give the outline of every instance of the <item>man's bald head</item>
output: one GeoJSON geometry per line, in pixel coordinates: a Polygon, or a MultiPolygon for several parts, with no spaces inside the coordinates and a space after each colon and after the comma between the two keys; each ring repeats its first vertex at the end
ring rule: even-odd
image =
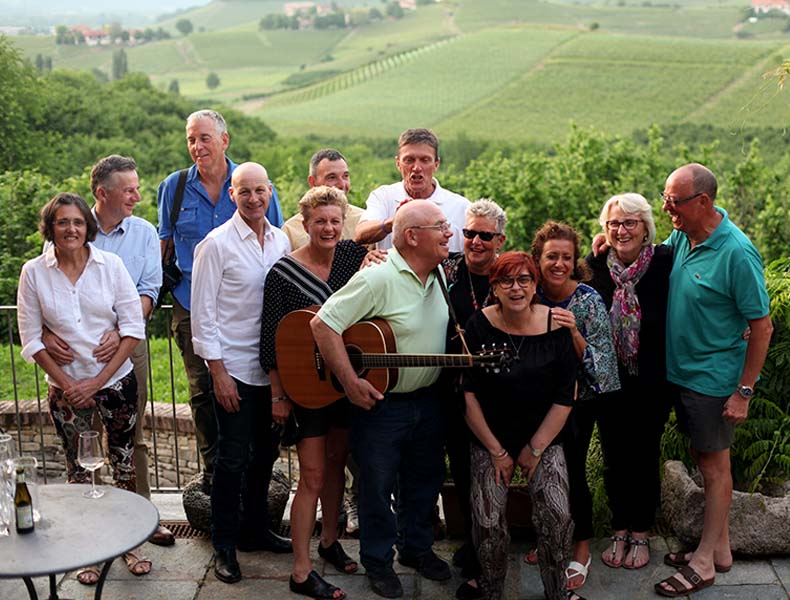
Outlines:
{"type": "Polygon", "coordinates": [[[434,203],[426,200],[412,200],[402,205],[396,212],[393,224],[393,245],[396,247],[403,243],[403,235],[407,229],[416,225],[429,225],[438,218],[440,221],[443,217],[443,214],[434,203]]]}
{"type": "Polygon", "coordinates": [[[717,181],[715,176],[710,169],[699,163],[690,163],[680,167],[671,173],[668,179],[676,178],[682,181],[686,180],[690,182],[693,193],[704,193],[714,202],[717,194],[717,181]]]}
{"type": "Polygon", "coordinates": [[[237,166],[233,173],[232,172],[231,183],[232,187],[237,187],[241,181],[251,178],[257,179],[264,178],[268,183],[268,174],[265,168],[260,164],[253,162],[246,162],[237,166]]]}

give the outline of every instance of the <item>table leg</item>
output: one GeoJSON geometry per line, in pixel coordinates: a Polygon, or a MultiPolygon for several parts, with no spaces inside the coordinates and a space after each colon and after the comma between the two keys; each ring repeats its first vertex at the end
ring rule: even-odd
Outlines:
{"type": "Polygon", "coordinates": [[[110,568],[115,558],[110,558],[104,565],[97,583],[96,591],[94,597],[95,600],[101,600],[103,586],[110,568]]]}
{"type": "Polygon", "coordinates": [[[37,592],[31,578],[29,577],[22,577],[29,594],[30,600],[38,600],[37,592]]]}

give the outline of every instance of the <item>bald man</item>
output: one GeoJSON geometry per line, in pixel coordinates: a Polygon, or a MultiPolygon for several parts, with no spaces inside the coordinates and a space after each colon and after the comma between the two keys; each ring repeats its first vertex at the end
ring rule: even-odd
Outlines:
{"type": "Polygon", "coordinates": [[[433,554],[433,509],[444,475],[441,416],[435,385],[440,368],[413,368],[400,370],[397,385],[383,396],[352,369],[341,335],[346,329],[360,320],[380,317],[387,320],[395,333],[399,352],[437,354],[444,352],[444,338],[448,321],[448,309],[438,278],[444,275],[437,267],[448,254],[448,243],[453,234],[441,209],[429,200],[415,200],[398,209],[393,222],[394,246],[384,262],[359,272],[326,302],[310,324],[322,355],[343,386],[352,406],[352,451],[360,471],[359,498],[360,556],[373,591],[383,597],[396,598],[403,594],[402,585],[393,568],[394,546],[397,542],[399,563],[416,568],[425,578],[444,582],[451,576],[448,564],[433,554]],[[397,521],[390,508],[390,500],[397,478],[399,487],[397,521]]]}
{"type": "Polygon", "coordinates": [[[271,443],[271,390],[268,377],[260,367],[258,350],[265,277],[272,265],[291,250],[289,241],[282,231],[272,226],[265,216],[272,191],[266,170],[258,163],[243,163],[233,171],[229,193],[237,209],[228,221],[210,232],[196,248],[191,290],[192,306],[191,331],[195,353],[206,361],[210,375],[212,400],[218,428],[218,440],[211,497],[212,541],[215,552],[215,575],[221,581],[232,584],[242,579],[235,549],[291,552],[290,541],[271,532],[266,496],[276,454],[271,443]],[[240,498],[245,508],[243,515],[239,514],[240,498]],[[243,494],[241,488],[242,476],[246,479],[243,494]]]}
{"type": "Polygon", "coordinates": [[[693,163],[682,166],[668,176],[662,196],[663,209],[670,217],[674,230],[666,242],[674,251],[667,315],[667,379],[679,387],[680,402],[677,409],[679,427],[690,437],[691,453],[702,474],[705,498],[703,530],[699,544],[693,552],[668,553],[663,562],[679,567],[679,572],[655,585],[655,592],[667,596],[686,595],[713,584],[716,572],[728,571],[732,563],[729,535],[729,511],[732,495],[732,476],[730,468],[730,450],[735,426],[747,418],[750,399],[766,356],[773,329],[769,313],[769,301],[764,280],[762,258],[751,242],[729,219],[726,211],[715,205],[717,182],[712,172],[701,164],[693,163]],[[741,335],[747,323],[752,331],[747,342],[741,335]]]}

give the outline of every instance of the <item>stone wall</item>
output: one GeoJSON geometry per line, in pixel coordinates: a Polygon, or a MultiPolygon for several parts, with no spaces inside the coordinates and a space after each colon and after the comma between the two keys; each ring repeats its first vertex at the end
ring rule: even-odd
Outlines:
{"type": "MultiPolygon", "coordinates": [[[[149,451],[149,467],[152,491],[180,488],[199,471],[198,455],[190,409],[186,404],[155,403],[152,415],[150,402],[145,413],[144,434],[149,451]]],[[[0,427],[12,436],[17,444],[21,441],[21,454],[37,456],[41,468],[45,464],[48,481],[65,481],[65,468],[64,453],[44,400],[41,404],[42,413],[36,400],[27,400],[18,402],[18,409],[13,401],[0,401],[0,427]]],[[[99,472],[109,481],[111,472],[106,468],[99,472]]]]}

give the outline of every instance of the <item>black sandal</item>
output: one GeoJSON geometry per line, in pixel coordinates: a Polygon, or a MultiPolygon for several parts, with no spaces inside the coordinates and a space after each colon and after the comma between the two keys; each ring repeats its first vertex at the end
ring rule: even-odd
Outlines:
{"type": "Polygon", "coordinates": [[[304,582],[298,583],[294,580],[292,575],[289,580],[289,587],[291,592],[319,599],[334,600],[343,600],[346,596],[345,592],[327,582],[313,569],[308,575],[304,582]],[[341,591],[341,595],[335,596],[337,591],[341,591]]]}
{"type": "Polygon", "coordinates": [[[358,569],[358,563],[347,555],[337,539],[328,547],[324,548],[319,541],[318,548],[318,552],[319,556],[334,566],[336,570],[344,574],[350,574],[355,573],[358,569]],[[354,568],[349,569],[351,566],[354,568]]]}

